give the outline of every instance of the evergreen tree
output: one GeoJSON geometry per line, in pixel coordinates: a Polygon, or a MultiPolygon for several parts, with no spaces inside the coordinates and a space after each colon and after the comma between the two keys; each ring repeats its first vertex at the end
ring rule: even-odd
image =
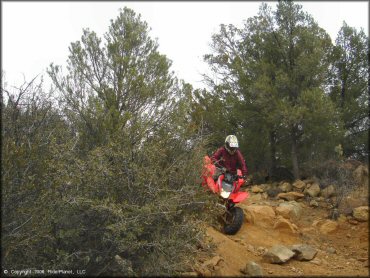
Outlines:
{"type": "Polygon", "coordinates": [[[345,157],[352,156],[359,159],[367,159],[369,154],[368,136],[369,126],[369,117],[368,113],[369,103],[369,61],[368,57],[369,53],[369,42],[363,30],[357,31],[356,29],[349,26],[344,22],[340,30],[336,39],[336,45],[332,55],[334,59],[333,63],[330,93],[331,97],[337,105],[337,109],[341,112],[341,116],[346,132],[342,144],[345,157]]]}
{"type": "MultiPolygon", "coordinates": [[[[276,164],[276,159],[286,165],[291,165],[295,177],[299,178],[299,161],[308,155],[302,152],[314,153],[317,160],[320,153],[318,145],[312,145],[308,148],[300,149],[308,142],[307,138],[321,138],[327,136],[333,139],[326,149],[328,153],[333,151],[340,130],[338,121],[329,98],[325,94],[325,82],[328,74],[329,56],[332,47],[330,38],[324,30],[320,28],[311,16],[303,12],[301,6],[289,1],[282,1],[277,4],[276,12],[265,4],[261,5],[259,15],[247,20],[244,28],[240,29],[230,26],[222,26],[219,34],[213,36],[213,48],[215,53],[204,56],[214,71],[219,74],[219,85],[213,87],[215,97],[220,90],[225,94],[231,95],[240,108],[236,113],[243,115],[244,119],[238,119],[243,127],[249,129],[254,128],[257,133],[251,132],[248,142],[257,139],[269,144],[272,169],[276,164]],[[329,111],[331,115],[322,119],[321,129],[312,129],[309,121],[314,119],[306,115],[324,115],[319,111],[329,111]],[[327,128],[335,125],[339,128],[327,128]],[[288,161],[287,153],[291,154],[288,161]]],[[[228,101],[221,96],[223,100],[228,101]]]]}

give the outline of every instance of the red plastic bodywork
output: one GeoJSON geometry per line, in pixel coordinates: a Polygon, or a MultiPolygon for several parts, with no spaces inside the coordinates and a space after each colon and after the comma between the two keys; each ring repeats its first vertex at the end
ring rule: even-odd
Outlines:
{"type": "MultiPolygon", "coordinates": [[[[203,162],[204,162],[202,176],[202,185],[203,187],[207,187],[214,193],[219,193],[220,191],[222,182],[224,178],[223,174],[219,176],[217,182],[214,181],[212,176],[215,174],[216,168],[214,164],[212,162],[209,156],[205,156],[203,162]]],[[[234,203],[238,203],[244,200],[250,196],[247,192],[238,192],[240,188],[244,182],[244,179],[237,179],[239,180],[234,182],[234,188],[233,192],[229,197],[234,203]]],[[[237,175],[242,175],[241,169],[237,169],[237,175]]]]}

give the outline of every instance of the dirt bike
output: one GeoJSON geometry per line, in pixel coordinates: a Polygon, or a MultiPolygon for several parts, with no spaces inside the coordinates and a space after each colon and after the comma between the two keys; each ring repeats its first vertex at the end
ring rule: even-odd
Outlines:
{"type": "Polygon", "coordinates": [[[219,194],[221,204],[225,209],[224,213],[221,217],[223,224],[223,231],[225,234],[232,235],[236,234],[242,226],[244,219],[244,214],[242,208],[234,206],[249,197],[248,192],[239,192],[240,188],[245,182],[241,175],[241,170],[237,168],[237,175],[233,174],[227,171],[222,170],[220,176],[215,181],[214,178],[217,169],[221,170],[214,165],[209,157],[210,156],[204,156],[204,166],[202,176],[202,186],[207,187],[214,193],[219,194]]]}

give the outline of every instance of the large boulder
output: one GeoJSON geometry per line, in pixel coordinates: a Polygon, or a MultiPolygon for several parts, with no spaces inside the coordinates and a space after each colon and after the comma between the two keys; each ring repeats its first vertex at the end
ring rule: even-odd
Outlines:
{"type": "Polygon", "coordinates": [[[294,256],[296,254],[288,248],[282,245],[275,245],[266,252],[263,256],[263,257],[267,262],[276,264],[280,264],[284,263],[294,256]]]}
{"type": "Polygon", "coordinates": [[[319,195],[320,191],[320,187],[318,183],[314,183],[312,184],[304,190],[304,194],[309,195],[311,197],[315,197],[319,195]]]}
{"type": "Polygon", "coordinates": [[[361,207],[354,208],[353,211],[353,216],[357,221],[366,222],[368,221],[369,217],[369,207],[367,206],[359,206],[361,207]]]}
{"type": "Polygon", "coordinates": [[[280,203],[278,207],[276,207],[276,214],[279,215],[280,215],[287,219],[296,220],[301,216],[302,212],[302,208],[300,204],[295,201],[292,201],[288,202],[280,203]]]}
{"type": "Polygon", "coordinates": [[[292,246],[291,245],[291,249],[295,254],[294,258],[300,261],[309,261],[313,259],[316,255],[318,251],[318,250],[308,245],[304,244],[297,244],[292,246]]]}
{"type": "Polygon", "coordinates": [[[242,206],[247,221],[252,224],[264,227],[271,227],[272,223],[274,222],[275,214],[274,210],[271,206],[261,205],[251,205],[247,206],[242,206]]]}
{"type": "Polygon", "coordinates": [[[304,196],[304,194],[297,192],[288,192],[286,193],[280,193],[276,196],[280,199],[283,199],[288,201],[292,201],[302,199],[304,196]]]}

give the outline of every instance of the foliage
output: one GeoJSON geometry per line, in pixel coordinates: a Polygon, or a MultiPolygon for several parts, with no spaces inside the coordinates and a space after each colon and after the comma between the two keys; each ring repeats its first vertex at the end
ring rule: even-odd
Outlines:
{"type": "Polygon", "coordinates": [[[3,136],[3,161],[2,165],[4,190],[3,209],[3,266],[9,269],[85,269],[89,275],[117,275],[122,276],[173,275],[186,270],[191,266],[204,232],[199,222],[209,216],[209,197],[200,187],[200,172],[204,154],[204,139],[190,120],[189,112],[192,89],[190,85],[178,82],[169,71],[170,62],[165,56],[158,53],[156,43],[147,35],[147,25],[131,10],[125,8],[112,24],[106,36],[106,43],[104,47],[95,33],[85,29],[81,41],[71,44],[67,76],[63,74],[60,67],[52,65],[49,72],[61,96],[58,100],[58,110],[41,89],[30,86],[9,93],[9,103],[2,103],[5,129],[3,136]]]}
{"type": "Polygon", "coordinates": [[[331,73],[330,86],[330,95],[336,104],[338,109],[341,113],[341,117],[345,127],[346,133],[343,139],[344,155],[358,159],[365,160],[368,158],[369,150],[368,140],[369,122],[368,112],[369,106],[369,89],[368,85],[369,75],[368,69],[369,65],[368,55],[369,51],[369,42],[363,30],[358,31],[344,23],[338,34],[336,41],[336,45],[333,54],[333,65],[331,73]]]}
{"type": "MultiPolygon", "coordinates": [[[[287,166],[293,170],[296,179],[299,175],[299,165],[308,161],[326,159],[334,155],[334,149],[339,143],[344,133],[341,115],[326,94],[327,83],[333,50],[330,37],[315,21],[312,17],[303,11],[301,6],[290,1],[279,1],[274,12],[267,4],[261,4],[259,15],[246,20],[242,29],[231,25],[221,25],[219,33],[212,37],[212,53],[204,56],[218,79],[207,78],[211,90],[208,98],[218,98],[223,107],[230,106],[234,108],[233,114],[238,116],[228,118],[223,111],[218,112],[224,119],[225,125],[233,125],[237,134],[252,147],[242,146],[242,150],[246,152],[246,160],[251,155],[250,164],[254,170],[269,168],[271,172],[279,166],[287,166]]],[[[220,128],[215,131],[219,138],[220,128]]]]}

